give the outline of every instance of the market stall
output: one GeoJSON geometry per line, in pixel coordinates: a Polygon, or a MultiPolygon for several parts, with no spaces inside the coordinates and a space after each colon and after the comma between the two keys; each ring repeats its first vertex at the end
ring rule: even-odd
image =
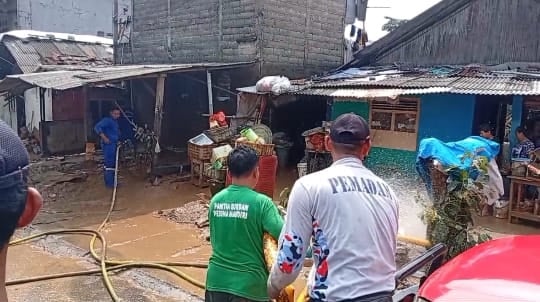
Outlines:
{"type": "Polygon", "coordinates": [[[515,218],[529,221],[540,222],[540,201],[538,197],[538,194],[540,186],[540,150],[538,149],[532,153],[528,159],[514,159],[512,163],[512,175],[508,177],[510,180],[510,189],[508,209],[509,210],[508,217],[510,223],[512,223],[515,218]]]}
{"type": "Polygon", "coordinates": [[[272,142],[272,134],[269,128],[262,124],[258,123],[251,125],[246,124],[236,127],[230,127],[222,114],[218,113],[210,117],[210,129],[191,139],[188,144],[188,149],[191,165],[191,180],[193,184],[199,187],[210,187],[213,195],[217,193],[232,181],[228,178],[227,167],[227,159],[230,152],[237,146],[244,145],[253,148],[259,156],[259,170],[260,174],[258,183],[254,189],[258,192],[273,198],[275,188],[278,160],[275,154],[275,145],[267,142],[272,142]]]}

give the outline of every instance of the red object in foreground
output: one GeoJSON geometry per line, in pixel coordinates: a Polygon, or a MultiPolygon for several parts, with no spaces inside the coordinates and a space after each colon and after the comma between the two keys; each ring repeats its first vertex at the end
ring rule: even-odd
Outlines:
{"type": "MultiPolygon", "coordinates": [[[[277,156],[274,155],[270,156],[259,156],[259,180],[254,190],[271,198],[273,198],[275,187],[278,162],[277,156]]],[[[231,184],[231,179],[227,173],[226,183],[226,187],[231,184]]]]}
{"type": "Polygon", "coordinates": [[[219,112],[214,114],[210,117],[210,122],[214,121],[217,122],[220,127],[224,127],[228,126],[225,115],[223,112],[219,112]]]}
{"type": "Polygon", "coordinates": [[[419,301],[442,302],[474,301],[497,302],[536,302],[540,301],[540,236],[535,234],[530,236],[513,236],[490,241],[467,250],[444,265],[430,276],[422,286],[418,293],[419,301]]]}

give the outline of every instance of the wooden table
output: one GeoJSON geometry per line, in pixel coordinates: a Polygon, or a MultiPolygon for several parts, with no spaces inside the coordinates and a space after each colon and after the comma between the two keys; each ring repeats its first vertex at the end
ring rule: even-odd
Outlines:
{"type": "Polygon", "coordinates": [[[509,223],[512,223],[512,218],[516,218],[531,221],[540,222],[540,215],[535,215],[531,213],[527,212],[522,212],[518,211],[519,207],[519,203],[523,201],[524,191],[524,187],[528,186],[528,185],[540,187],[540,179],[520,177],[514,176],[509,176],[510,181],[509,208],[509,216],[508,214],[509,223]]]}

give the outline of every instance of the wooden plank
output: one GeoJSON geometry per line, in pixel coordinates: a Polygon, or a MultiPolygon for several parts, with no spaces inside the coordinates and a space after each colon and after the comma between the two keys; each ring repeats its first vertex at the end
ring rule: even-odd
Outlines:
{"type": "Polygon", "coordinates": [[[540,179],[532,178],[528,178],[516,176],[508,176],[509,179],[514,182],[518,184],[527,185],[540,186],[540,179]]]}
{"type": "Polygon", "coordinates": [[[379,130],[371,129],[371,140],[374,147],[386,148],[402,150],[411,151],[416,151],[417,143],[417,133],[413,133],[392,131],[379,130]]]}
{"type": "MultiPolygon", "coordinates": [[[[510,184],[509,203],[509,212],[512,212],[515,202],[515,186],[516,184],[512,180],[510,184]]],[[[510,224],[512,221],[512,217],[509,213],[508,220],[510,224]]]]}
{"type": "MultiPolygon", "coordinates": [[[[159,143],[161,137],[161,133],[163,113],[164,95],[166,75],[164,74],[160,74],[157,79],[156,88],[156,96],[155,109],[154,126],[153,130],[157,141],[159,143]]],[[[156,169],[153,169],[157,166],[158,160],[158,153],[156,153],[154,148],[153,153],[152,170],[154,174],[156,169]]]]}
{"type": "Polygon", "coordinates": [[[208,100],[209,113],[210,115],[214,114],[213,103],[212,83],[212,80],[210,71],[207,70],[207,82],[208,100]]]}
{"type": "Polygon", "coordinates": [[[83,108],[84,131],[84,136],[85,134],[84,141],[88,143],[89,137],[89,128],[90,124],[89,115],[89,105],[88,88],[87,86],[83,86],[82,88],[83,108]]]}
{"type": "Polygon", "coordinates": [[[526,212],[511,211],[509,215],[511,217],[513,217],[525,220],[537,222],[540,222],[540,216],[536,215],[526,212]]]}
{"type": "Polygon", "coordinates": [[[157,79],[155,99],[156,101],[155,106],[155,110],[154,129],[153,127],[154,133],[159,140],[161,133],[163,113],[164,95],[165,83],[166,75],[160,75],[157,79]]]}

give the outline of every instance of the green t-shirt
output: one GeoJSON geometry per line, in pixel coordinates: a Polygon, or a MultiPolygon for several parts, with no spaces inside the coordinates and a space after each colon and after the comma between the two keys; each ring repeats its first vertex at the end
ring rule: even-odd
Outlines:
{"type": "Polygon", "coordinates": [[[283,220],[277,208],[270,198],[246,187],[231,185],[214,196],[210,204],[209,213],[210,235],[213,252],[210,260],[207,274],[206,285],[207,290],[229,293],[244,298],[257,301],[268,301],[267,288],[268,273],[266,268],[263,251],[263,233],[267,232],[277,239],[283,226],[283,220]]]}

